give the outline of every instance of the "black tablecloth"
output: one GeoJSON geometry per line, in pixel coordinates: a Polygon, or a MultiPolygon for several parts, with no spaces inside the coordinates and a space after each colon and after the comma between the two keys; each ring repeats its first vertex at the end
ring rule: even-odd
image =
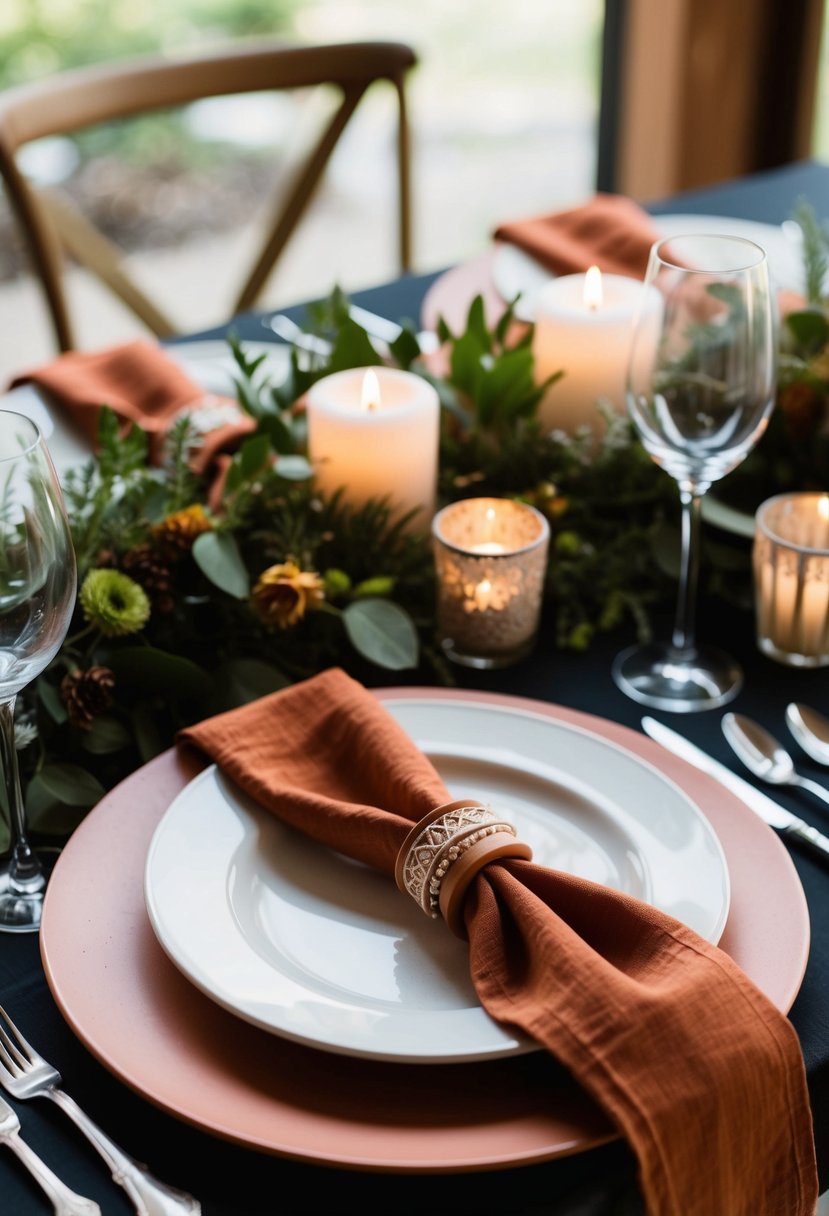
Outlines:
{"type": "MultiPolygon", "coordinates": [[[[274,1213],[326,1213],[355,1210],[424,1213],[565,1213],[569,1216],[621,1215],[638,1211],[631,1156],[621,1142],[555,1162],[479,1174],[401,1175],[319,1168],[253,1152],[210,1137],[165,1115],[102,1069],[70,1031],[54,1003],[43,975],[36,936],[0,934],[0,999],[39,1048],[62,1068],[68,1089],[132,1155],[148,1162],[159,1176],[200,1196],[205,1216],[270,1216],[274,1213]]],[[[643,710],[616,690],[609,672],[615,653],[633,640],[631,632],[600,636],[585,654],[556,649],[549,624],[530,658],[512,668],[490,674],[457,668],[458,683],[465,687],[532,697],[600,715],[638,729],[643,710]]],[[[804,981],[790,1014],[803,1046],[814,1114],[822,1190],[829,1188],[829,869],[795,847],[791,852],[806,894],[811,918],[811,950],[804,981]]],[[[698,633],[701,641],[714,640],[741,661],[746,673],[745,687],[728,707],[753,716],[779,735],[784,733],[783,709],[789,700],[803,700],[829,714],[829,670],[799,671],[771,662],[757,651],[751,617],[722,603],[701,603],[698,633]]],[[[800,198],[808,199],[821,217],[829,216],[829,166],[806,162],[653,204],[652,212],[699,212],[777,223],[789,218],[800,198]]],[[[26,1136],[70,1185],[99,1201],[106,1216],[126,1216],[132,1209],[124,1194],[112,1185],[101,1162],[50,1103],[17,1103],[26,1136]]],[[[436,275],[409,275],[392,284],[353,294],[354,301],[394,319],[418,316],[420,299],[436,275]]],[[[36,1216],[50,1208],[9,1154],[0,1155],[0,1212],[13,1216],[36,1216]]],[[[738,770],[720,731],[720,711],[682,716],[653,714],[680,728],[704,748],[738,770]]],[[[807,796],[780,793],[779,800],[824,831],[829,831],[828,814],[807,796]]],[[[231,326],[243,338],[260,341],[266,336],[258,315],[236,318],[231,326]]],[[[402,683],[388,678],[380,671],[375,684],[402,683]]],[[[803,757],[803,771],[822,775],[803,757]]],[[[301,319],[304,306],[286,310],[301,319]]]]}

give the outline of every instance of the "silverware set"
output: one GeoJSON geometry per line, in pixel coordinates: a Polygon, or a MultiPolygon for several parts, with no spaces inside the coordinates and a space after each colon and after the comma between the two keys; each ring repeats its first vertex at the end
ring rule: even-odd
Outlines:
{"type": "MultiPolygon", "coordinates": [[[[644,732],[667,749],[716,779],[735,794],[762,819],[782,835],[800,841],[822,856],[824,862],[829,856],[829,837],[769,797],[730,768],[712,757],[676,731],[647,715],[640,720],[644,732]]],[[[770,784],[792,786],[804,789],[825,803],[829,803],[829,790],[818,782],[802,776],[796,769],[794,761],[782,744],[760,724],[748,717],[729,712],[721,720],[722,732],[735,753],[752,774],[770,784]]],[[[786,710],[786,721],[793,736],[808,755],[818,763],[829,767],[829,720],[817,711],[800,703],[790,703],[786,710]]]]}
{"type": "MultiPolygon", "coordinates": [[[[138,1216],[200,1216],[202,1206],[193,1196],[171,1187],[155,1178],[146,1166],[134,1160],[112,1141],[63,1088],[61,1074],[34,1049],[0,1005],[0,1085],[14,1098],[25,1101],[37,1097],[49,1098],[68,1116],[106,1163],[113,1179],[129,1195],[138,1216]]],[[[57,1216],[100,1216],[101,1210],[97,1203],[70,1190],[33,1151],[20,1136],[20,1122],[13,1108],[0,1097],[0,1141],[8,1146],[27,1167],[51,1200],[57,1216]]]]}
{"type": "MultiPolygon", "coordinates": [[[[829,790],[818,782],[799,773],[790,754],[778,739],[757,722],[743,715],[730,712],[723,716],[721,724],[723,732],[732,749],[748,770],[755,776],[771,785],[793,786],[807,791],[823,802],[829,804],[829,790]]],[[[829,721],[816,711],[799,703],[790,703],[786,710],[786,721],[795,739],[809,756],[818,763],[829,766],[829,721]]]]}

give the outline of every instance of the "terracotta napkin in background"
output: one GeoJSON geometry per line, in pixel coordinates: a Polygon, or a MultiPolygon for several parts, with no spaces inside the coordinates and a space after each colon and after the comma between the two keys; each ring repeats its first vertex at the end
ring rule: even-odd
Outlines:
{"type": "Polygon", "coordinates": [[[218,454],[229,449],[254,429],[254,422],[232,398],[207,393],[159,346],[142,338],[97,351],[71,351],[15,377],[10,387],[31,383],[43,393],[51,406],[72,422],[95,450],[101,406],[109,406],[125,424],[136,423],[150,435],[151,458],[156,464],[161,457],[165,435],[177,417],[184,411],[191,413],[201,441],[191,463],[196,474],[206,473],[218,454]]]}
{"type": "Polygon", "coordinates": [[[598,193],[584,205],[555,213],[504,223],[495,230],[495,239],[518,246],[557,275],[582,273],[595,263],[602,272],[644,278],[651,246],[660,236],[649,214],[631,199],[620,195],[598,193]]]}
{"type": "MultiPolygon", "coordinates": [[[[526,1033],[558,1059],[611,1118],[635,1153],[648,1216],[814,1216],[818,1190],[811,1117],[802,1056],[794,1028],[727,955],[672,918],[631,897],[528,861],[504,860],[489,863],[476,875],[463,903],[471,974],[481,1004],[496,1020],[526,1033]]],[[[181,732],[177,745],[198,750],[263,806],[320,843],[393,875],[398,851],[415,823],[451,798],[434,768],[373,695],[339,669],[334,669],[181,732]]]]}

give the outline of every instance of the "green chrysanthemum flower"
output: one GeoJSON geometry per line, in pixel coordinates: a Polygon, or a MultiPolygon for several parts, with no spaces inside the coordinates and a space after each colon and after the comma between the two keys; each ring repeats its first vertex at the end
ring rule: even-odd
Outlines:
{"type": "Polygon", "coordinates": [[[79,596],[86,620],[107,637],[125,636],[140,631],[150,618],[151,608],[150,602],[142,587],[130,577],[116,570],[108,569],[93,569],[87,575],[81,587],[79,596]]]}

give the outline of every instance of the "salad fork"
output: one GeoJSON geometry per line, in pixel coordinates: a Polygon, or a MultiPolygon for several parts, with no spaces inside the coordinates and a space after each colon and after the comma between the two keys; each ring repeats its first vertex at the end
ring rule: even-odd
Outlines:
{"type": "MultiPolygon", "coordinates": [[[[113,1179],[128,1193],[139,1216],[201,1216],[201,1205],[193,1196],[170,1187],[156,1179],[144,1165],[135,1161],[116,1145],[61,1087],[62,1079],[58,1071],[36,1052],[0,1005],[0,1083],[12,1096],[23,1100],[40,1096],[53,1100],[76,1125],[108,1165],[113,1179]]],[[[84,1210],[99,1211],[97,1207],[84,1210]]]]}
{"type": "Polygon", "coordinates": [[[102,1216],[100,1207],[96,1202],[69,1189],[23,1139],[20,1133],[20,1121],[14,1109],[0,1097],[0,1142],[8,1146],[30,1172],[47,1195],[52,1203],[55,1216],[102,1216]]]}

